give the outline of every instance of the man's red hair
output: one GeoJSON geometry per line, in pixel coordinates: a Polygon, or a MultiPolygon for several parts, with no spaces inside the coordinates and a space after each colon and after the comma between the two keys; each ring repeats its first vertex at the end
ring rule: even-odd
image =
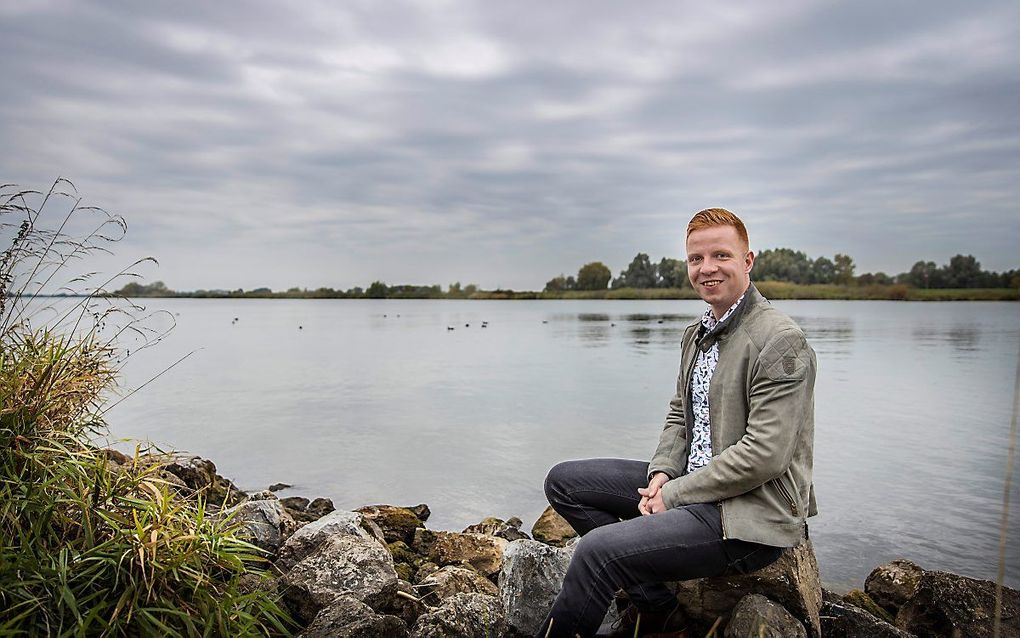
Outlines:
{"type": "Polygon", "coordinates": [[[736,229],[739,237],[744,244],[745,250],[749,249],[749,243],[747,231],[742,221],[734,213],[722,208],[709,208],[700,211],[693,216],[688,225],[687,230],[687,236],[695,231],[718,226],[730,226],[736,229]]]}

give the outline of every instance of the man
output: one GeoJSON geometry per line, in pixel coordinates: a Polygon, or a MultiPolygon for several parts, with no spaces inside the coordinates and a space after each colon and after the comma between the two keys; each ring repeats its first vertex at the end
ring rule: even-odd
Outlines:
{"type": "Polygon", "coordinates": [[[663,583],[733,573],[747,573],[768,565],[806,536],[806,517],[816,514],[812,483],[815,356],[798,325],[763,298],[749,280],[754,258],[742,220],[726,209],[712,208],[697,213],[688,224],[686,242],[689,280],[710,309],[683,334],[680,373],[657,449],[650,462],[616,459],[569,461],[556,465],[546,478],[545,491],[551,505],[581,535],[560,592],[537,636],[594,636],[616,590],[625,589],[631,601],[618,635],[633,636],[639,614],[642,634],[682,629],[675,598],[663,583]]]}

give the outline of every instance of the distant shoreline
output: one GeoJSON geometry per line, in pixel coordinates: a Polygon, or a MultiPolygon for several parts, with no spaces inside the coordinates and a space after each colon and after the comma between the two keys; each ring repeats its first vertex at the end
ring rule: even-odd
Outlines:
{"type": "MultiPolygon", "coordinates": [[[[666,300],[699,299],[691,288],[654,288],[648,289],[620,288],[595,291],[574,291],[546,292],[503,290],[477,290],[469,295],[433,294],[402,294],[379,296],[326,295],[310,290],[280,292],[212,291],[182,292],[167,291],[156,294],[126,295],[131,299],[157,298],[224,299],[416,299],[457,300],[666,300]]],[[[795,284],[769,281],[754,283],[765,297],[774,300],[856,300],[913,301],[1020,301],[1020,288],[921,289],[900,285],[845,286],[821,284],[795,284]]],[[[85,297],[88,295],[37,295],[41,297],[85,297]]]]}

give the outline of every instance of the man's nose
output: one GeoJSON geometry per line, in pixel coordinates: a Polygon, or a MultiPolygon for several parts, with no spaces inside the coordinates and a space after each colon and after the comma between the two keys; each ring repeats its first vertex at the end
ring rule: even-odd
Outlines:
{"type": "Polygon", "coordinates": [[[714,261],[710,259],[705,259],[702,265],[701,269],[703,273],[706,272],[710,273],[714,272],[718,269],[718,265],[714,261]]]}

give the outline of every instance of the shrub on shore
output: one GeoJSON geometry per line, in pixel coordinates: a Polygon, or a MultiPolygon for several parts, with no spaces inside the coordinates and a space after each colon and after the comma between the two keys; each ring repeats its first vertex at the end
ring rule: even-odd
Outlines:
{"type": "MultiPolygon", "coordinates": [[[[47,195],[0,189],[0,227],[12,238],[0,257],[0,452],[0,635],[113,635],[286,635],[292,623],[271,595],[241,583],[263,573],[253,566],[262,560],[256,547],[235,537],[231,522],[211,516],[203,501],[180,497],[137,452],[132,462],[122,465],[109,462],[107,453],[91,443],[104,432],[103,411],[106,399],[116,382],[121,329],[104,338],[116,312],[93,313],[86,296],[60,319],[72,318],[66,330],[32,326],[31,304],[38,292],[75,257],[98,249],[111,238],[100,231],[75,239],[63,234],[70,216],[81,211],[75,203],[57,231],[44,230],[38,223],[46,203],[60,197],[55,188],[70,185],[59,180],[47,195]]],[[[107,221],[123,229],[122,221],[107,215],[107,221]]]]}

